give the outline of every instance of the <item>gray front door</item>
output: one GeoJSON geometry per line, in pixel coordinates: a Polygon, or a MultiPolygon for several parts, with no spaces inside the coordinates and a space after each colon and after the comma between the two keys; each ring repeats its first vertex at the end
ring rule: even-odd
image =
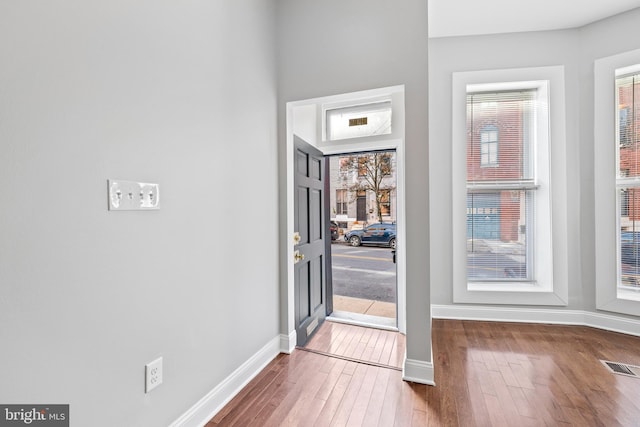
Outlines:
{"type": "Polygon", "coordinates": [[[326,316],[325,306],[326,294],[325,253],[324,192],[325,160],[321,152],[298,137],[294,135],[295,163],[295,172],[294,183],[295,187],[294,204],[294,227],[299,239],[295,247],[294,287],[295,297],[295,321],[297,336],[297,346],[303,346],[326,316]]]}

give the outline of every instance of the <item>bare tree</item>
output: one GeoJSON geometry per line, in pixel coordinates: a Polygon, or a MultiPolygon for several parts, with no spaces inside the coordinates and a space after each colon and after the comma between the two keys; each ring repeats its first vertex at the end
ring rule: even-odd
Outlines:
{"type": "Polygon", "coordinates": [[[359,191],[371,191],[375,194],[376,212],[378,217],[378,221],[382,223],[382,216],[383,212],[382,207],[383,203],[390,203],[391,191],[395,189],[394,180],[385,178],[392,178],[393,172],[393,164],[392,159],[393,153],[389,152],[378,152],[355,155],[341,159],[341,169],[351,173],[348,175],[357,174],[357,179],[352,184],[347,187],[356,199],[359,191]]]}

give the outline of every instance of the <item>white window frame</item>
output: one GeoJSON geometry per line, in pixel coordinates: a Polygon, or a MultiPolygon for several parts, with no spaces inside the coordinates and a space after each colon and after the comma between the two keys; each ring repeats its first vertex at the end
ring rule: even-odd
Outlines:
{"type": "Polygon", "coordinates": [[[564,306],[568,304],[568,295],[566,177],[564,67],[560,66],[476,71],[452,73],[452,116],[453,256],[453,303],[541,305],[564,306]],[[535,282],[469,282],[467,276],[467,229],[466,225],[467,167],[466,97],[468,92],[476,92],[490,90],[515,90],[519,89],[536,89],[542,103],[537,115],[536,144],[538,148],[534,160],[536,164],[535,249],[535,282]],[[553,179],[553,192],[551,185],[553,179]]]}
{"type": "Polygon", "coordinates": [[[617,76],[640,70],[640,49],[596,60],[594,66],[594,159],[595,221],[597,225],[595,229],[596,309],[637,316],[640,312],[640,297],[637,292],[618,289],[618,265],[619,253],[618,236],[619,218],[617,196],[617,176],[616,121],[617,117],[616,108],[615,80],[617,76]]]}

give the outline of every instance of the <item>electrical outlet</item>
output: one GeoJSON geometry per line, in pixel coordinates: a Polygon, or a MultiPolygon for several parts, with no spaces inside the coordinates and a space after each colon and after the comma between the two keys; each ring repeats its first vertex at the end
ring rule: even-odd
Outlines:
{"type": "Polygon", "coordinates": [[[162,357],[161,357],[145,365],[145,393],[148,393],[163,382],[163,378],[162,361],[162,357]]]}

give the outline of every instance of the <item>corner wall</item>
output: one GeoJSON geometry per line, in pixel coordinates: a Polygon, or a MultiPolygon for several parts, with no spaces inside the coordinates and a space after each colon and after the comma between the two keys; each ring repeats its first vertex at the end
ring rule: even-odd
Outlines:
{"type": "Polygon", "coordinates": [[[594,231],[596,226],[593,212],[596,201],[594,197],[593,112],[594,61],[599,58],[634,49],[640,48],[640,8],[575,30],[522,33],[469,37],[436,38],[430,40],[430,149],[431,157],[430,168],[431,182],[438,182],[430,188],[431,203],[432,303],[448,307],[453,304],[451,277],[453,269],[452,259],[451,184],[451,77],[453,72],[477,70],[561,65],[565,67],[567,200],[567,224],[569,291],[569,305],[558,310],[595,312],[595,250],[594,231]]]}
{"type": "Polygon", "coordinates": [[[275,35],[273,4],[270,0],[157,2],[152,0],[130,1],[63,0],[0,3],[0,316],[0,403],[69,403],[72,426],[167,426],[278,335],[278,241],[275,35]],[[110,178],[160,183],[161,210],[152,212],[107,212],[106,180],[110,178]],[[164,358],[164,383],[149,394],[144,394],[144,365],[160,356],[164,358]]]}

